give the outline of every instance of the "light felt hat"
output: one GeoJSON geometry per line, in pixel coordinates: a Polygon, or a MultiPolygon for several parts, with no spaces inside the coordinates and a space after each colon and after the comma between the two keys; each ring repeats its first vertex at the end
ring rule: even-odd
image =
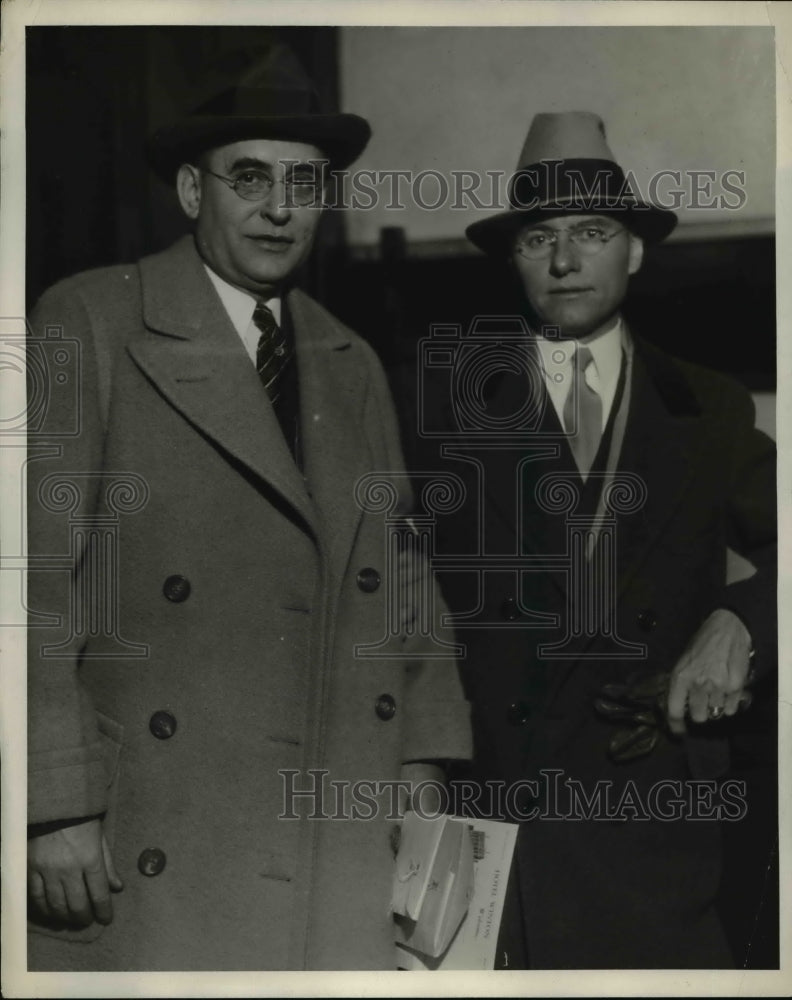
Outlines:
{"type": "Polygon", "coordinates": [[[503,255],[510,254],[515,233],[528,221],[565,213],[606,214],[619,218],[627,228],[648,242],[659,242],[673,230],[677,222],[675,213],[638,200],[632,192],[623,170],[617,163],[607,143],[602,119],[591,111],[536,114],[531,124],[509,187],[509,209],[494,216],[474,223],[467,228],[466,235],[479,248],[491,254],[503,255]]]}

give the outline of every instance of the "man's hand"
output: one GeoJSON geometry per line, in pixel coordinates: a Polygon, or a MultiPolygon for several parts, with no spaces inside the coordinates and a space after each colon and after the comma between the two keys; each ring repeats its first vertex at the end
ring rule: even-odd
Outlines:
{"type": "Polygon", "coordinates": [[[70,826],[29,838],[28,843],[28,890],[31,903],[40,915],[50,920],[86,927],[95,920],[102,924],[110,924],[113,914],[110,891],[121,891],[123,884],[116,871],[99,819],[81,820],[70,826]]]}
{"type": "Polygon", "coordinates": [[[669,727],[674,734],[681,735],[686,731],[684,718],[687,705],[692,720],[698,724],[736,713],[742,700],[749,700],[750,696],[744,690],[749,675],[751,638],[741,620],[727,609],[717,609],[705,620],[671,673],[667,708],[669,727]]]}

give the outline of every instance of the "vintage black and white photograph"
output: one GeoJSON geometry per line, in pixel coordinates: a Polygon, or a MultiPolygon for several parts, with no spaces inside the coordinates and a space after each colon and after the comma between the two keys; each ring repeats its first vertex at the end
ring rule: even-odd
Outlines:
{"type": "Polygon", "coordinates": [[[553,988],[569,995],[785,993],[785,835],[784,698],[784,588],[776,551],[789,477],[776,486],[788,358],[778,335],[776,265],[777,107],[789,105],[776,28],[761,4],[715,4],[724,17],[692,17],[699,4],[656,4],[657,23],[632,22],[620,4],[557,4],[551,21],[532,4],[450,4],[420,24],[412,6],[338,4],[338,10],[264,3],[139,5],[45,4],[16,16],[2,71],[22,87],[3,124],[3,228],[21,235],[2,285],[3,628],[15,718],[4,740],[5,995],[387,995],[536,995],[553,988]]]}

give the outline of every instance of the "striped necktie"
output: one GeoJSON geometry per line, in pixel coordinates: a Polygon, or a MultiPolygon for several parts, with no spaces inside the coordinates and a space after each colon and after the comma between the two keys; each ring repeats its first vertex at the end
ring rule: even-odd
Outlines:
{"type": "Polygon", "coordinates": [[[256,354],[256,368],[272,403],[276,404],[280,396],[281,385],[284,374],[294,355],[293,345],[289,342],[275,320],[272,312],[264,303],[258,302],[253,314],[253,322],[260,331],[256,354]]]}
{"type": "Polygon", "coordinates": [[[602,402],[598,393],[589,386],[585,378],[585,373],[593,359],[590,349],[579,344],[573,359],[573,367],[571,383],[564,406],[563,412],[565,429],[569,435],[569,443],[581,476],[585,482],[594,462],[601,439],[602,429],[602,402]]]}

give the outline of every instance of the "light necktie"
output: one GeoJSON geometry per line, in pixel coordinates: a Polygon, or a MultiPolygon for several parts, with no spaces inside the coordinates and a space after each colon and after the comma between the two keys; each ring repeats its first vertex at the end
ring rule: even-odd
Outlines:
{"type": "Polygon", "coordinates": [[[293,348],[278,325],[270,309],[260,301],[253,312],[253,322],[261,332],[257,346],[256,357],[256,368],[272,403],[276,404],[279,398],[283,376],[293,357],[293,348]]]}
{"type": "Polygon", "coordinates": [[[598,393],[589,386],[585,378],[585,372],[593,360],[590,349],[579,344],[572,361],[573,366],[571,384],[566,399],[563,412],[565,428],[569,436],[569,443],[581,476],[585,481],[591,469],[599,447],[602,429],[602,402],[598,393]]]}

